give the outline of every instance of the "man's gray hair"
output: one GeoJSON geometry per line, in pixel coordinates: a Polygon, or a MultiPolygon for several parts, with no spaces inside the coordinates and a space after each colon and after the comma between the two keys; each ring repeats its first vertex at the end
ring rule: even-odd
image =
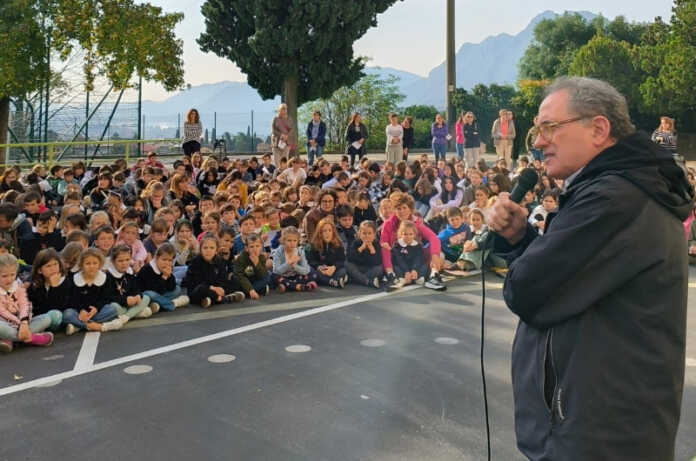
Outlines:
{"type": "Polygon", "coordinates": [[[630,118],[627,101],[622,94],[607,82],[596,79],[584,77],[560,77],[552,82],[545,90],[545,96],[564,90],[569,93],[569,110],[579,116],[589,118],[601,115],[609,120],[611,127],[610,135],[618,140],[634,133],[636,129],[630,118]]]}

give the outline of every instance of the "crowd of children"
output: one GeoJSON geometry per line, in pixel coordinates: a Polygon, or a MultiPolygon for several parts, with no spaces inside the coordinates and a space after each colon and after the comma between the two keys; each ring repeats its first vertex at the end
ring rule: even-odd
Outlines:
{"type": "MultiPolygon", "coordinates": [[[[476,164],[433,162],[425,154],[411,161],[380,164],[365,157],[352,169],[346,156],[333,165],[321,157],[311,166],[299,158],[283,159],[275,166],[269,154],[249,159],[218,159],[195,152],[165,167],[153,152],[130,167],[122,160],[95,169],[78,162],[69,167],[54,166],[48,171],[39,164],[24,176],[18,167],[6,169],[0,181],[0,351],[10,352],[16,342],[42,346],[52,344],[54,331],[116,331],[129,321],[192,304],[207,308],[216,304],[256,300],[272,292],[313,291],[322,285],[340,289],[351,283],[389,291],[412,283],[444,291],[443,272],[479,269],[487,257],[478,246],[486,232],[485,220],[498,193],[511,190],[516,174],[507,170],[503,161],[490,168],[483,160],[476,164]]],[[[530,223],[543,233],[545,216],[556,207],[559,185],[544,175],[541,162],[520,160],[520,167],[535,167],[540,173],[539,186],[525,197],[530,223]]]]}

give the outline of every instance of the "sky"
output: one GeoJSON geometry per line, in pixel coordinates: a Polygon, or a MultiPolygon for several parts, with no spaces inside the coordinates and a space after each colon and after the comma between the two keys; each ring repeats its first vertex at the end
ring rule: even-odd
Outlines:
{"type": "MultiPolygon", "coordinates": [[[[396,3],[384,13],[378,16],[378,25],[367,32],[354,46],[355,54],[370,57],[369,66],[391,67],[425,76],[445,59],[445,38],[446,0],[404,0],[396,3]]],[[[668,21],[671,14],[672,0],[523,0],[456,0],[456,49],[464,43],[479,43],[489,36],[504,33],[515,35],[525,28],[534,17],[547,9],[556,12],[585,10],[611,18],[622,15],[631,21],[650,21],[659,16],[668,21]]],[[[168,11],[185,13],[185,19],[178,25],[176,33],[184,42],[185,82],[193,86],[224,81],[246,81],[246,76],[231,62],[213,54],[201,52],[195,40],[205,29],[204,20],[200,10],[204,0],[148,0],[168,11]]],[[[143,99],[162,100],[170,96],[160,85],[148,83],[143,86],[143,99]]]]}

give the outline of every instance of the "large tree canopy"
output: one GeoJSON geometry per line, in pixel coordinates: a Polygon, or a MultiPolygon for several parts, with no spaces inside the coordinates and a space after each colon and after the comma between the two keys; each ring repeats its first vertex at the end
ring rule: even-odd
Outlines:
{"type": "Polygon", "coordinates": [[[296,121],[297,105],[311,100],[329,97],[337,89],[354,83],[361,78],[364,59],[353,55],[353,43],[377,23],[377,16],[397,0],[356,0],[349,2],[338,2],[327,0],[207,0],[202,9],[206,24],[206,30],[197,41],[203,51],[211,52],[234,61],[247,76],[249,84],[258,90],[263,98],[270,99],[280,94],[288,105],[289,113],[296,121]]]}

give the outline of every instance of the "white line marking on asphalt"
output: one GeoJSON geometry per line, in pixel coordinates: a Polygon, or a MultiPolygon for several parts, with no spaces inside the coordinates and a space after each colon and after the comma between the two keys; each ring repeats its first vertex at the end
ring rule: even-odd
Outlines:
{"type": "Polygon", "coordinates": [[[307,345],[290,345],[292,346],[288,346],[284,349],[288,352],[293,353],[302,353],[311,351],[311,347],[307,345]]]}
{"type": "MultiPolygon", "coordinates": [[[[326,312],[385,297],[393,293],[381,292],[340,302],[333,304],[287,315],[237,328],[184,341],[99,363],[85,369],[80,370],[76,369],[10,386],[0,389],[0,396],[7,395],[27,390],[40,385],[59,379],[63,380],[132,362],[213,341],[255,330],[326,312]]],[[[394,293],[402,293],[416,289],[421,287],[413,285],[401,289],[394,293]]]]}
{"type": "Polygon", "coordinates": [[[85,336],[78,356],[73,371],[79,371],[87,370],[93,365],[100,337],[100,332],[87,332],[85,336]]]}
{"type": "Polygon", "coordinates": [[[59,379],[59,380],[54,381],[46,383],[37,387],[47,388],[49,387],[53,387],[61,383],[63,381],[59,379]]]}
{"type": "Polygon", "coordinates": [[[134,365],[127,367],[123,370],[125,374],[136,375],[143,374],[151,372],[153,369],[153,367],[148,365],[134,365]]]}

